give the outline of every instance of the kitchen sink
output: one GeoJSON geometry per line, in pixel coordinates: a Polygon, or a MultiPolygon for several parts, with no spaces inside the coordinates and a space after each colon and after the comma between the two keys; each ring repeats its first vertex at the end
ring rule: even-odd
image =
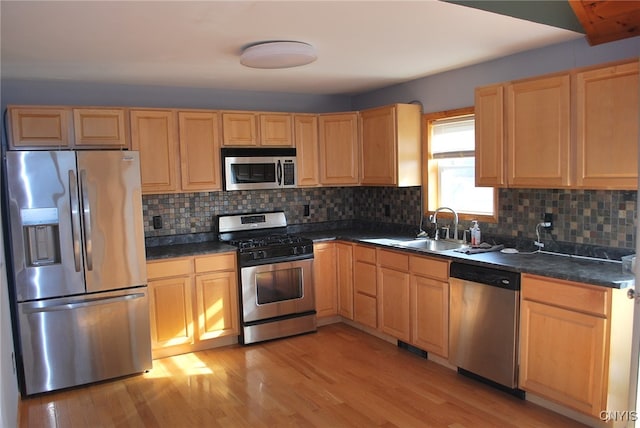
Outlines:
{"type": "Polygon", "coordinates": [[[461,242],[450,240],[436,240],[428,238],[419,238],[411,241],[401,242],[394,245],[404,248],[410,248],[420,250],[435,252],[439,252],[463,248],[467,247],[468,245],[461,242]]]}

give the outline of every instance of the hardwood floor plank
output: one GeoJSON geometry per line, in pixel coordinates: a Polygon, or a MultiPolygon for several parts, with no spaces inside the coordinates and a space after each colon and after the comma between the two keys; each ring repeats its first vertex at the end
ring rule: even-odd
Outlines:
{"type": "Polygon", "coordinates": [[[237,345],[155,360],[153,369],[148,373],[30,398],[20,401],[20,428],[87,427],[150,428],[239,427],[262,428],[286,426],[303,427],[436,427],[459,428],[498,427],[581,427],[579,423],[460,375],[453,371],[344,324],[322,326],[317,333],[246,346],[237,345]]]}

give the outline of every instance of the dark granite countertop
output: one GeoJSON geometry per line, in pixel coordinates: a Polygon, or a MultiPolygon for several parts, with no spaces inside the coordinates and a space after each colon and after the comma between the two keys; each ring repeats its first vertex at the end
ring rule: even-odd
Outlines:
{"type": "Polygon", "coordinates": [[[405,234],[391,234],[379,232],[353,231],[344,229],[323,232],[301,233],[305,236],[312,239],[316,242],[337,239],[380,246],[390,249],[400,250],[416,254],[427,255],[477,265],[497,268],[517,272],[535,274],[555,278],[614,288],[625,288],[634,286],[635,282],[634,275],[623,271],[621,261],[603,261],[546,252],[507,254],[497,251],[474,254],[466,254],[450,250],[439,252],[431,252],[417,249],[397,247],[397,243],[411,240],[415,237],[405,234]]]}
{"type": "MultiPolygon", "coordinates": [[[[604,261],[544,252],[530,253],[505,254],[498,251],[475,254],[465,254],[451,250],[439,252],[432,252],[410,248],[400,248],[397,243],[414,239],[415,235],[407,232],[396,232],[347,229],[300,231],[295,232],[316,242],[340,239],[352,242],[363,243],[416,254],[427,255],[471,264],[498,268],[516,272],[527,273],[614,288],[625,288],[634,286],[635,280],[634,275],[623,271],[621,261],[604,261]]],[[[235,247],[217,241],[214,233],[199,234],[147,239],[146,250],[147,260],[151,260],[222,252],[235,251],[235,247]]]]}

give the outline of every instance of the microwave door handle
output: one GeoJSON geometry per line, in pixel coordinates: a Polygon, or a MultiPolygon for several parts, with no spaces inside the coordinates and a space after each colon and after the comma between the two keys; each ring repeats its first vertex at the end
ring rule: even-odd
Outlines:
{"type": "Polygon", "coordinates": [[[89,189],[87,183],[86,170],[82,169],[80,173],[80,192],[82,196],[82,207],[84,223],[86,260],[86,266],[89,271],[93,270],[93,253],[92,236],[91,213],[90,200],[88,196],[89,189]]]}
{"type": "Polygon", "coordinates": [[[282,185],[282,165],[280,160],[278,160],[277,163],[277,182],[279,186],[282,185]]]}
{"type": "Polygon", "coordinates": [[[81,256],[80,215],[80,211],[78,193],[78,185],[74,170],[69,170],[69,191],[70,197],[71,219],[71,224],[75,270],[76,272],[80,272],[81,268],[81,256]]]}

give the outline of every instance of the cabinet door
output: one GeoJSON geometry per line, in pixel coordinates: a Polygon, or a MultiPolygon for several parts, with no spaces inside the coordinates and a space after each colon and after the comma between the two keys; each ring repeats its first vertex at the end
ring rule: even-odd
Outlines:
{"type": "Polygon", "coordinates": [[[380,328],[382,331],[408,343],[411,339],[410,330],[410,286],[409,275],[407,272],[403,272],[383,267],[378,267],[378,315],[380,328]]]}
{"type": "Polygon", "coordinates": [[[150,301],[150,321],[152,340],[152,348],[157,349],[194,343],[193,328],[193,311],[191,298],[192,292],[192,281],[188,275],[174,278],[153,280],[148,282],[150,301]]]}
{"type": "Polygon", "coordinates": [[[421,276],[411,275],[411,327],[412,343],[419,348],[436,354],[444,358],[448,358],[448,343],[449,293],[449,285],[450,284],[421,276]]]}
{"type": "Polygon", "coordinates": [[[341,243],[336,243],[336,262],[338,285],[338,314],[348,319],[353,320],[353,271],[352,262],[353,250],[351,244],[341,243]]]}
{"type": "Polygon", "coordinates": [[[92,148],[119,148],[126,149],[130,148],[128,137],[128,131],[126,126],[125,109],[73,109],[75,141],[75,146],[81,148],[85,146],[92,148]]]}
{"type": "Polygon", "coordinates": [[[317,186],[319,183],[319,170],[318,123],[318,119],[316,115],[294,115],[294,126],[297,166],[298,187],[317,186]]]}
{"type": "Polygon", "coordinates": [[[199,341],[230,335],[235,335],[239,334],[237,283],[235,272],[218,272],[208,274],[196,275],[196,311],[198,331],[197,336],[199,341]]]}
{"type": "Polygon", "coordinates": [[[213,112],[178,112],[181,183],[182,190],[189,191],[208,191],[221,190],[221,182],[220,147],[218,127],[218,114],[213,112]]]}
{"type": "Polygon", "coordinates": [[[396,162],[397,156],[396,149],[397,145],[396,138],[397,131],[396,126],[396,111],[394,106],[389,106],[363,111],[360,115],[361,161],[360,169],[362,178],[361,185],[397,185],[397,178],[396,162]]]}
{"type": "Polygon", "coordinates": [[[338,313],[337,307],[338,305],[337,288],[336,251],[334,243],[320,243],[314,245],[314,282],[317,317],[334,316],[338,313]]]}
{"type": "Polygon", "coordinates": [[[592,416],[597,416],[606,407],[605,362],[606,319],[599,317],[523,299],[521,309],[519,382],[522,389],[535,393],[592,416]]]}
{"type": "Polygon", "coordinates": [[[475,96],[475,180],[477,186],[503,187],[506,185],[505,176],[504,135],[504,88],[503,84],[499,84],[475,89],[475,96]]]}
{"type": "Polygon", "coordinates": [[[222,112],[223,130],[222,128],[223,136],[222,146],[256,146],[258,143],[258,132],[256,120],[256,116],[254,113],[228,112],[222,112]]]}
{"type": "Polygon", "coordinates": [[[69,109],[53,107],[49,108],[45,107],[9,107],[8,112],[11,129],[9,145],[11,149],[41,148],[45,149],[66,148],[72,146],[72,124],[70,111],[69,109]]]}
{"type": "Polygon", "coordinates": [[[358,113],[342,113],[340,114],[319,115],[320,176],[321,184],[326,185],[355,185],[359,183],[358,136],[358,113]]]}
{"type": "Polygon", "coordinates": [[[570,185],[570,79],[568,74],[559,75],[507,84],[507,124],[508,182],[510,187],[559,188],[570,185]]]}
{"type": "Polygon", "coordinates": [[[638,182],[638,150],[640,103],[639,90],[638,60],[630,63],[577,73],[577,127],[576,131],[577,147],[577,185],[582,188],[595,189],[619,189],[636,190],[638,182]]]}
{"type": "Polygon", "coordinates": [[[175,113],[167,110],[131,110],[130,115],[132,142],[132,149],[140,151],[140,162],[142,189],[142,193],[170,193],[178,190],[177,172],[178,140],[175,113]]]}
{"type": "Polygon", "coordinates": [[[266,146],[293,147],[292,116],[293,115],[284,113],[280,114],[276,113],[272,113],[268,114],[260,114],[259,118],[260,122],[260,146],[266,146]]]}
{"type": "MultiPolygon", "coordinates": [[[[377,329],[377,274],[376,265],[357,260],[353,262],[354,288],[354,321],[377,329]]],[[[355,246],[356,252],[359,247],[355,246]]],[[[375,253],[375,249],[371,249],[375,253]]]]}

